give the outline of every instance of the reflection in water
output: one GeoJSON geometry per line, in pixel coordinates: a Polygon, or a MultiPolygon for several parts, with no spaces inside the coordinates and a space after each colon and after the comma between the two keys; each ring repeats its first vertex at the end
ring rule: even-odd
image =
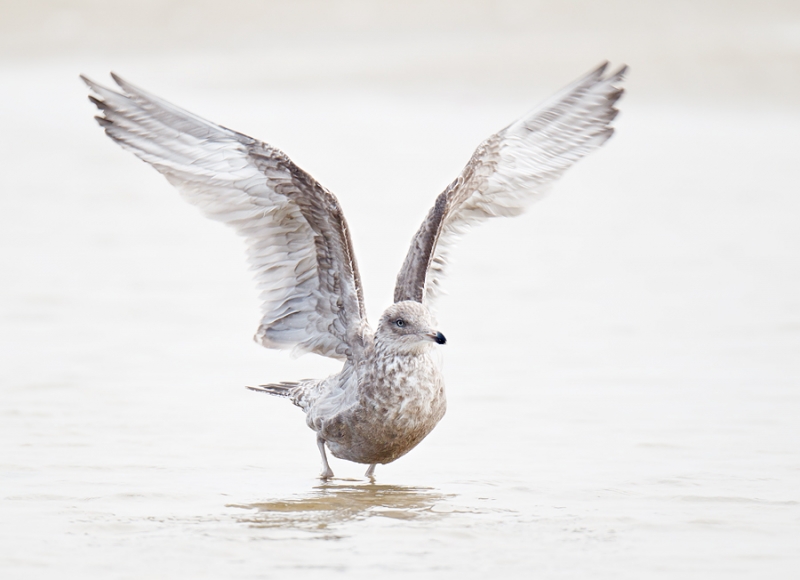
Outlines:
{"type": "Polygon", "coordinates": [[[454,496],[440,493],[430,488],[409,487],[390,485],[333,483],[329,482],[317,486],[307,495],[289,499],[230,506],[253,511],[237,520],[255,527],[310,531],[329,534],[338,524],[375,517],[380,517],[407,520],[440,518],[447,514],[447,509],[436,509],[436,504],[454,496]]]}

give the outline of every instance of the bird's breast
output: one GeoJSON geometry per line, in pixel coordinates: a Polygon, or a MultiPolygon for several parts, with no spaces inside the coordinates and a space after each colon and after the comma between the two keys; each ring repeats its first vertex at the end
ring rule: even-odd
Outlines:
{"type": "Polygon", "coordinates": [[[408,357],[389,357],[376,363],[374,371],[362,387],[362,398],[364,405],[376,409],[383,420],[401,424],[412,423],[417,420],[427,420],[444,401],[444,382],[438,365],[428,356],[410,356],[408,357]]]}
{"type": "Polygon", "coordinates": [[[359,403],[337,425],[337,430],[341,435],[338,444],[329,440],[331,451],[338,457],[364,463],[389,463],[411,450],[430,432],[444,415],[446,408],[444,384],[438,365],[415,356],[415,360],[390,360],[379,363],[362,376],[359,403]]]}

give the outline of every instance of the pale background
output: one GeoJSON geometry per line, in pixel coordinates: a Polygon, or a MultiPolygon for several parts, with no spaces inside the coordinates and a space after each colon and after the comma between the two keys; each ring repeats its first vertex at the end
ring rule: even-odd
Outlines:
{"type": "Polygon", "coordinates": [[[795,1],[289,2],[77,1],[0,1],[0,575],[4,578],[238,578],[396,577],[677,578],[797,578],[800,570],[800,3],[795,1]],[[316,445],[297,408],[242,389],[247,384],[325,375],[337,366],[312,356],[296,359],[254,345],[257,305],[240,240],[184,203],[161,176],[102,135],[78,73],[106,82],[110,70],[200,115],[276,145],[338,195],[350,222],[373,322],[391,299],[393,281],[411,236],[438,192],[457,175],[477,143],[604,59],[632,66],[615,138],[568,173],[549,197],[521,218],[486,224],[470,233],[456,251],[438,319],[449,341],[443,352],[450,405],[446,418],[420,447],[394,464],[378,467],[376,486],[359,479],[364,467],[333,460],[339,480],[321,486],[316,445]]]}

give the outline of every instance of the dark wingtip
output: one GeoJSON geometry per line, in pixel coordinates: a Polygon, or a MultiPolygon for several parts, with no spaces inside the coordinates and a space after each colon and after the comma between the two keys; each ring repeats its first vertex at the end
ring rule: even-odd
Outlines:
{"type": "Polygon", "coordinates": [[[622,97],[625,92],[625,89],[620,87],[621,88],[616,88],[608,94],[608,99],[611,104],[615,103],[622,97]]]}
{"type": "Polygon", "coordinates": [[[612,76],[616,79],[622,79],[627,73],[629,69],[628,65],[623,64],[612,76]]]}
{"type": "Polygon", "coordinates": [[[591,71],[590,75],[593,75],[602,76],[602,75],[610,64],[608,60],[605,60],[600,63],[593,71],[591,71]]]}

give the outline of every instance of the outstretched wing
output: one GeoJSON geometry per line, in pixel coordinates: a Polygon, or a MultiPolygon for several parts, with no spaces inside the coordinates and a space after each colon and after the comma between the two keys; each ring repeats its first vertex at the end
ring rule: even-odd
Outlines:
{"type": "Polygon", "coordinates": [[[336,198],[279,150],[249,137],[202,119],[138,88],[111,74],[123,92],[115,92],[82,77],[94,94],[90,99],[102,112],[96,118],[108,136],[162,173],[187,200],[209,217],[232,227],[247,240],[249,261],[255,273],[264,314],[254,339],[267,348],[292,348],[297,352],[311,352],[338,359],[352,357],[360,349],[366,324],[361,283],[346,221],[336,198]]]}
{"type": "Polygon", "coordinates": [[[624,92],[615,85],[623,79],[626,67],[604,78],[607,62],[566,88],[543,106],[490,137],[479,146],[459,177],[439,196],[414,238],[396,282],[394,302],[409,300],[431,304],[439,293],[439,283],[445,267],[448,249],[468,224],[494,217],[519,215],[532,202],[542,197],[552,183],[575,162],[604,143],[614,133],[610,125],[618,112],[613,106],[624,92]]]}

